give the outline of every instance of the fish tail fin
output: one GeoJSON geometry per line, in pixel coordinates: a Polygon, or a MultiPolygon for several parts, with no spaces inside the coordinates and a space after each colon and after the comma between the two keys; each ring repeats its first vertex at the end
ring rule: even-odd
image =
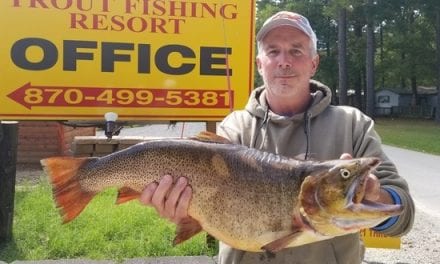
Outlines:
{"type": "Polygon", "coordinates": [[[77,217],[96,194],[95,192],[90,192],[82,190],[79,180],[78,174],[78,170],[83,166],[92,160],[97,158],[85,158],[63,157],[54,157],[41,160],[41,163],[52,184],[52,189],[54,198],[59,209],[63,219],[63,223],[67,223],[77,217]]]}

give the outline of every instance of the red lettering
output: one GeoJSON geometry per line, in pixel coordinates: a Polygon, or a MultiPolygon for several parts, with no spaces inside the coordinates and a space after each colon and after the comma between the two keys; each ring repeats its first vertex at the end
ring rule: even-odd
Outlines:
{"type": "Polygon", "coordinates": [[[30,7],[37,8],[37,4],[36,6],[37,2],[42,8],[48,8],[48,6],[42,1],[44,0],[31,0],[30,7]]]}
{"type": "Polygon", "coordinates": [[[236,19],[237,15],[237,7],[236,5],[228,4],[224,4],[220,9],[220,13],[223,18],[228,19],[236,19]],[[229,13],[225,13],[228,11],[226,10],[227,8],[230,7],[234,10],[229,13]]]}
{"type": "Polygon", "coordinates": [[[112,24],[111,29],[111,30],[118,31],[123,31],[125,27],[124,24],[124,20],[123,16],[117,15],[113,16],[111,19],[112,24]]]}
{"type": "Polygon", "coordinates": [[[181,22],[185,23],[185,20],[183,19],[171,19],[173,18],[169,19],[169,22],[174,22],[174,32],[172,33],[177,34],[181,33],[180,32],[180,24],[181,22]]]}
{"type": "Polygon", "coordinates": [[[51,0],[52,6],[56,8],[57,9],[64,10],[70,8],[72,5],[72,0],[69,0],[65,1],[65,5],[64,7],[60,7],[58,1],[56,0],[51,0]]]}
{"type": "MultiPolygon", "coordinates": [[[[100,6],[97,5],[98,1],[88,0],[74,0],[76,1],[70,0],[29,0],[29,4],[28,7],[35,8],[43,8],[47,9],[49,8],[53,8],[61,10],[66,10],[75,7],[81,11],[92,11],[95,6],[98,10],[102,12],[109,12],[109,0],[101,0],[100,6]]],[[[20,0],[13,0],[13,7],[21,7],[22,4],[20,0]]]]}
{"type": "Polygon", "coordinates": [[[76,28],[88,29],[88,28],[85,23],[86,19],[87,21],[87,17],[85,14],[75,13],[71,13],[71,23],[70,27],[73,28],[78,29],[76,28]]]}
{"type": "Polygon", "coordinates": [[[167,11],[165,7],[165,2],[163,1],[157,0],[159,1],[154,1],[153,4],[154,9],[153,14],[158,16],[162,16],[162,15],[166,14],[167,11]],[[160,12],[157,12],[158,11],[160,12]]]}
{"type": "Polygon", "coordinates": [[[107,30],[108,28],[108,26],[103,26],[104,23],[107,19],[107,15],[101,14],[93,14],[92,17],[92,25],[93,29],[100,30],[107,30]]]}
{"type": "Polygon", "coordinates": [[[158,28],[162,33],[166,33],[166,29],[165,31],[164,26],[166,23],[165,19],[159,18],[152,18],[151,25],[151,32],[153,33],[157,33],[158,28]]]}
{"type": "MultiPolygon", "coordinates": [[[[131,0],[126,0],[125,5],[125,13],[130,14],[132,13],[132,10],[136,10],[136,6],[137,6],[135,3],[133,4],[132,5],[131,0]]],[[[137,0],[136,0],[137,2],[139,1],[137,0]]]]}
{"type": "Polygon", "coordinates": [[[206,17],[204,15],[204,11],[206,10],[211,16],[212,17],[216,17],[215,5],[214,8],[214,9],[210,7],[208,3],[201,3],[202,12],[201,17],[202,18],[206,17]]]}
{"type": "Polygon", "coordinates": [[[108,1],[110,0],[103,0],[103,6],[102,11],[105,12],[109,12],[109,5],[108,1]]]}
{"type": "Polygon", "coordinates": [[[75,29],[103,30],[120,31],[127,30],[138,33],[142,32],[161,33],[168,34],[166,33],[177,34],[181,33],[181,25],[186,21],[183,19],[175,19],[171,18],[167,19],[163,18],[147,18],[139,16],[125,17],[121,15],[116,15],[110,16],[106,14],[94,14],[70,13],[70,28],[75,29]]]}
{"type": "Polygon", "coordinates": [[[179,2],[179,3],[174,1],[170,1],[170,16],[176,16],[185,17],[186,15],[186,3],[184,2],[179,2]],[[175,11],[180,11],[180,14],[176,14],[178,13],[175,11]],[[180,4],[180,7],[177,7],[178,4],[180,4]]]}
{"type": "Polygon", "coordinates": [[[139,17],[133,17],[129,19],[128,18],[127,25],[128,27],[131,31],[136,32],[141,32],[145,31],[147,27],[147,23],[143,18],[139,17]],[[140,23],[140,27],[139,29],[135,29],[135,20],[138,20],[140,23]]]}
{"type": "MultiPolygon", "coordinates": [[[[83,2],[82,0],[77,0],[77,8],[82,11],[91,11],[93,6],[92,1],[93,0],[88,0],[89,6],[86,8],[84,7],[83,2]]],[[[106,3],[103,3],[103,9],[105,4],[106,3]]]]}

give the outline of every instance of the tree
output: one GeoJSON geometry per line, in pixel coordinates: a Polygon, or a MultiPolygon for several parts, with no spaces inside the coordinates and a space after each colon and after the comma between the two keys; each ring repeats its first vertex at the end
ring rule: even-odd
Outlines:
{"type": "Polygon", "coordinates": [[[373,9],[373,0],[368,0],[367,5],[367,26],[366,30],[367,38],[366,66],[366,92],[367,96],[366,105],[366,114],[370,116],[374,116],[375,104],[374,81],[374,64],[375,60],[374,59],[375,53],[374,48],[375,50],[374,39],[374,28],[373,13],[372,15],[373,9]]]}
{"type": "MultiPolygon", "coordinates": [[[[268,16],[279,10],[289,10],[303,14],[308,18],[318,37],[318,50],[320,57],[320,66],[315,78],[328,85],[335,94],[335,87],[339,90],[338,96],[340,104],[346,104],[345,100],[346,91],[356,90],[355,100],[347,101],[370,115],[374,114],[375,90],[381,88],[397,88],[406,89],[416,95],[418,85],[431,86],[436,85],[440,91],[440,84],[440,25],[436,21],[436,13],[440,6],[438,0],[257,0],[257,29],[268,16]],[[344,31],[337,28],[345,28],[345,48],[342,35],[344,31]],[[438,56],[433,56],[435,51],[438,56]]],[[[440,98],[439,100],[436,117],[440,118],[440,98]]],[[[414,100],[415,104],[421,102],[414,100]]]]}
{"type": "Polygon", "coordinates": [[[440,124],[440,8],[437,7],[435,11],[436,23],[435,22],[436,28],[436,44],[437,70],[437,100],[436,104],[435,121],[440,124]]]}
{"type": "Polygon", "coordinates": [[[348,105],[347,88],[347,78],[348,80],[347,71],[347,57],[346,52],[347,54],[346,41],[347,43],[346,34],[347,29],[346,25],[347,11],[345,7],[339,7],[338,24],[338,55],[339,77],[339,105],[348,105]]]}

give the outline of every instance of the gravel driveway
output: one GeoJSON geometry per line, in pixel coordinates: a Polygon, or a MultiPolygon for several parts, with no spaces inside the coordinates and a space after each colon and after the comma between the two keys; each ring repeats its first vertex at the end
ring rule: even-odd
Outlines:
{"type": "Polygon", "coordinates": [[[392,250],[368,248],[366,254],[364,263],[367,264],[417,264],[435,264],[440,263],[440,219],[434,216],[428,214],[418,209],[416,213],[415,223],[411,232],[402,238],[402,246],[400,250],[392,250]]]}

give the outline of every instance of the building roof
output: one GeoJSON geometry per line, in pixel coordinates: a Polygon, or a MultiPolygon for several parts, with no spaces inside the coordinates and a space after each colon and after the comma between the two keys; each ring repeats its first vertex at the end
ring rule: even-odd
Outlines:
{"type": "MultiPolygon", "coordinates": [[[[437,87],[433,86],[434,87],[418,86],[417,91],[419,95],[437,95],[438,93],[437,87]]],[[[395,88],[386,88],[384,89],[378,90],[378,92],[381,91],[387,90],[400,95],[411,95],[412,93],[412,91],[407,89],[395,88]]]]}

